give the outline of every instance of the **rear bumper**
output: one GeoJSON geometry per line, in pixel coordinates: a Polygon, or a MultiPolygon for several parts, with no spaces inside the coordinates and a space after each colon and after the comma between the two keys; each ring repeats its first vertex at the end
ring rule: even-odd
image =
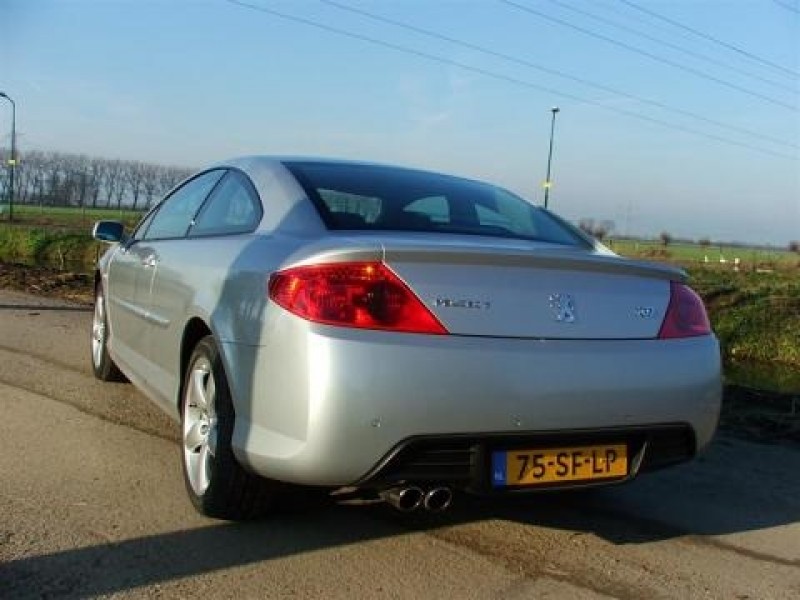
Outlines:
{"type": "MultiPolygon", "coordinates": [[[[651,471],[689,460],[696,454],[696,443],[693,429],[684,423],[670,425],[553,432],[528,432],[524,434],[484,434],[417,437],[402,441],[369,473],[357,485],[361,487],[386,488],[406,481],[427,482],[442,484],[480,494],[515,492],[527,492],[530,488],[495,486],[491,480],[492,454],[497,451],[528,450],[542,448],[621,443],[626,445],[630,464],[629,474],[616,480],[602,480],[601,483],[619,482],[635,477],[638,473],[651,471]]],[[[548,485],[547,489],[595,485],[592,481],[548,485]]]]}
{"type": "MultiPolygon", "coordinates": [[[[232,445],[241,464],[266,477],[300,484],[337,486],[368,483],[398,478],[383,469],[419,440],[461,440],[477,457],[471,469],[483,469],[482,456],[501,439],[516,444],[538,444],[554,438],[569,444],[616,432],[638,444],[652,432],[681,428],[684,449],[666,463],[689,458],[709,444],[717,424],[721,399],[719,347],[713,336],[676,340],[577,341],[527,340],[399,334],[315,326],[293,318],[280,322],[281,332],[263,346],[222,345],[238,415],[232,445]]],[[[468,481],[481,481],[472,470],[468,481]]]]}

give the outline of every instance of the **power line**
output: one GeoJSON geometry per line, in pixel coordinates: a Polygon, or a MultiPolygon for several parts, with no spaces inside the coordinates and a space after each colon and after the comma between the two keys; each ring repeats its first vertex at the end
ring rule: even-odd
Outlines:
{"type": "Polygon", "coordinates": [[[777,82],[773,80],[729,64],[698,52],[691,50],[679,45],[642,32],[636,29],[607,18],[589,12],[558,0],[549,0],[553,3],[566,9],[583,15],[621,30],[667,47],[693,57],[757,80],[767,84],[797,94],[797,88],[786,84],[777,82]]]}
{"type": "Polygon", "coordinates": [[[630,51],[647,57],[658,62],[662,63],[741,92],[759,98],[777,106],[793,111],[797,111],[798,107],[719,78],[700,70],[689,67],[609,37],[571,23],[562,19],[548,15],[530,7],[510,0],[498,0],[501,2],[515,8],[564,27],[578,31],[586,35],[602,40],[630,51]]]}
{"type": "Polygon", "coordinates": [[[800,15],[800,9],[787,3],[780,0],[773,0],[773,2],[779,6],[780,6],[787,10],[795,13],[799,15],[800,15]]]}
{"type": "Polygon", "coordinates": [[[781,153],[727,138],[714,134],[710,134],[631,111],[610,106],[569,93],[550,88],[454,60],[350,31],[306,18],[288,14],[269,8],[240,0],[222,0],[230,4],[322,30],[342,36],[380,46],[442,64],[455,67],[501,81],[540,91],[583,104],[595,106],[604,110],[659,125],[665,128],[683,132],[699,137],[755,151],[760,153],[791,160],[796,160],[795,156],[781,153]]]}
{"type": "Polygon", "coordinates": [[[796,79],[798,78],[798,72],[784,67],[736,46],[679,22],[654,11],[641,6],[636,3],[629,0],[618,0],[622,3],[634,9],[649,15],[693,34],[706,40],[733,51],[750,59],[777,70],[796,79]]]}
{"type": "Polygon", "coordinates": [[[795,143],[726,123],[686,110],[674,107],[658,101],[645,98],[576,76],[520,58],[413,25],[341,3],[335,0],[319,0],[323,3],[330,5],[342,10],[363,16],[369,19],[394,26],[435,39],[445,41],[452,44],[543,72],[612,94],[629,99],[673,113],[688,117],[719,127],[788,147],[796,148],[800,147],[795,143]]]}

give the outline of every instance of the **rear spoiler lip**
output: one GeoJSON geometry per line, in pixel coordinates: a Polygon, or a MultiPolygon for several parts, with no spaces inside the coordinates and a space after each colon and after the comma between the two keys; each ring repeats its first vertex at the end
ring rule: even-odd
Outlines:
{"type": "Polygon", "coordinates": [[[510,252],[504,249],[476,248],[403,248],[384,246],[384,260],[390,267],[393,262],[448,263],[456,265],[487,265],[547,269],[583,271],[636,276],[660,279],[685,283],[689,277],[683,269],[658,263],[628,259],[613,255],[586,253],[562,252],[551,250],[524,252],[510,252]]]}
{"type": "Polygon", "coordinates": [[[371,261],[378,260],[387,264],[407,262],[462,265],[514,267],[580,271],[635,276],[673,281],[685,283],[688,278],[684,270],[670,265],[621,257],[602,247],[594,251],[542,242],[521,242],[525,247],[516,246],[469,243],[462,239],[440,239],[434,242],[421,236],[398,236],[354,235],[327,236],[305,246],[280,264],[280,268],[327,262],[371,261]]]}

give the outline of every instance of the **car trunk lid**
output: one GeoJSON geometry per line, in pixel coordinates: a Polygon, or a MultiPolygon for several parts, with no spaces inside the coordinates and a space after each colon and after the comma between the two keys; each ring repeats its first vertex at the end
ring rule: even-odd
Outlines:
{"type": "Polygon", "coordinates": [[[657,337],[670,300],[670,280],[684,280],[684,274],[679,270],[664,266],[628,260],[602,252],[515,240],[488,240],[484,238],[436,240],[427,235],[382,237],[384,261],[420,298],[451,334],[477,336],[553,339],[647,339],[657,337]]]}

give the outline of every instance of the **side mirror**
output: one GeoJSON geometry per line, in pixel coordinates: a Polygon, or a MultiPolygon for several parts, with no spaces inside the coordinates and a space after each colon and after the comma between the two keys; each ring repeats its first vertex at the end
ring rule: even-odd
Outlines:
{"type": "Polygon", "coordinates": [[[109,243],[115,243],[124,242],[126,238],[124,231],[124,227],[122,223],[117,221],[99,221],[95,223],[92,232],[92,237],[99,241],[109,243]]]}

